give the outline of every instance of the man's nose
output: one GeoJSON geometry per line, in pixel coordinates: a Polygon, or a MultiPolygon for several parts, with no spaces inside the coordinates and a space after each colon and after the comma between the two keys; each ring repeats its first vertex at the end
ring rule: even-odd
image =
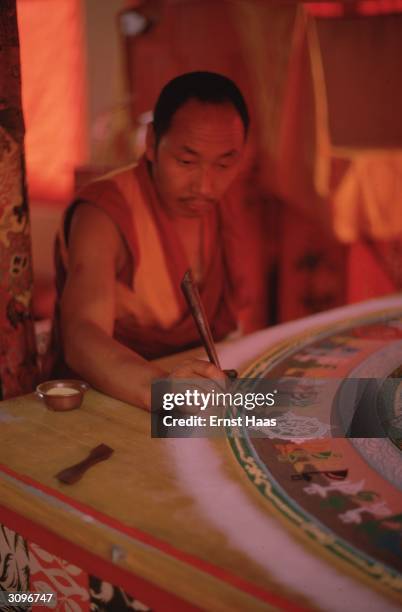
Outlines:
{"type": "Polygon", "coordinates": [[[211,170],[208,168],[200,168],[195,178],[194,183],[194,189],[200,196],[208,197],[212,196],[213,192],[213,179],[211,170]]]}

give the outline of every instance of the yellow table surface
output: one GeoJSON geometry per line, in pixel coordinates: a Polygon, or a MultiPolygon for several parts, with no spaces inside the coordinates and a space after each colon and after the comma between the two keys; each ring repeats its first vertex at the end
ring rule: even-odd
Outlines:
{"type": "MultiPolygon", "coordinates": [[[[26,476],[47,487],[115,519],[127,526],[135,528],[194,556],[214,564],[254,584],[279,594],[284,592],[261,567],[232,545],[220,531],[200,514],[182,483],[178,481],[170,457],[171,440],[150,438],[150,414],[90,389],[80,409],[64,413],[51,411],[33,394],[0,403],[0,462],[16,473],[26,476]],[[92,467],[79,482],[73,485],[63,485],[54,477],[58,471],[83,459],[93,447],[103,442],[114,449],[113,457],[92,467]]],[[[273,608],[260,600],[186,563],[138,541],[132,537],[112,529],[98,520],[92,520],[57,500],[0,473],[0,504],[109,561],[114,547],[118,546],[124,553],[117,563],[123,568],[209,610],[264,610],[273,608]]],[[[226,440],[214,440],[212,444],[218,457],[224,462],[228,482],[241,480],[257,504],[261,502],[233,460],[226,440]]],[[[210,494],[212,498],[221,493],[211,484],[210,494]]],[[[299,594],[286,593],[288,598],[300,601],[299,594]]]]}

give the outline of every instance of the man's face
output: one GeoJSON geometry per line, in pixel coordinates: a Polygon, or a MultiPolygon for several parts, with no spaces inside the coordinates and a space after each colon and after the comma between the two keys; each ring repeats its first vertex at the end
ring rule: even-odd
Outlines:
{"type": "Polygon", "coordinates": [[[231,104],[209,104],[194,100],[188,100],[173,116],[169,129],[162,137],[156,149],[151,130],[147,142],[146,157],[152,162],[152,168],[155,185],[163,203],[170,214],[176,216],[197,217],[208,211],[219,203],[238,173],[245,146],[245,130],[240,116],[231,104]]]}

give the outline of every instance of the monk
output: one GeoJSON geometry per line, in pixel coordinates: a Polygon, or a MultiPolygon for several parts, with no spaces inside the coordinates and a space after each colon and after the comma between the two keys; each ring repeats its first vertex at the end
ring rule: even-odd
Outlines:
{"type": "Polygon", "coordinates": [[[56,243],[57,288],[59,299],[56,306],[55,329],[59,339],[58,373],[78,375],[104,393],[146,409],[150,408],[152,381],[159,378],[224,380],[224,373],[208,362],[198,359],[186,360],[168,372],[153,363],[152,359],[195,346],[200,343],[197,331],[180,290],[180,283],[185,271],[190,267],[197,282],[215,340],[221,340],[237,327],[230,296],[235,284],[230,268],[230,232],[225,221],[230,205],[228,194],[240,170],[246,143],[249,120],[247,108],[241,93],[232,81],[215,73],[195,72],[176,77],[164,87],[155,106],[153,122],[148,129],[145,155],[138,163],[95,181],[83,189],[66,212],[56,243]]]}

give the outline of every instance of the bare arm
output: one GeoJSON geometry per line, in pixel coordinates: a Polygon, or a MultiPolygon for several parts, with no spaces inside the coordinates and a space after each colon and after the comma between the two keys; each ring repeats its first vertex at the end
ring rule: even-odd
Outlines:
{"type": "MultiPolygon", "coordinates": [[[[69,265],[68,276],[61,303],[61,325],[65,358],[68,365],[94,387],[107,394],[148,410],[151,404],[151,384],[154,379],[168,377],[168,373],[118,342],[112,337],[115,317],[115,285],[117,271],[124,261],[125,253],[123,242],[115,226],[105,213],[90,205],[81,205],[74,214],[69,241],[69,265]]],[[[195,360],[178,365],[169,375],[173,378],[205,378],[224,379],[224,375],[212,365],[200,360],[195,360]]]]}

